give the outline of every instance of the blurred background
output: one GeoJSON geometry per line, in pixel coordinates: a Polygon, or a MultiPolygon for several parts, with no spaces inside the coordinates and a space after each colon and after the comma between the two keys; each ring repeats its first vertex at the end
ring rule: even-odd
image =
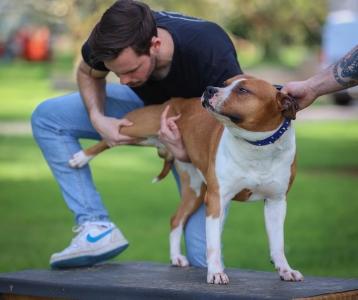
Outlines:
{"type": "MultiPolygon", "coordinates": [[[[29,120],[33,109],[43,100],[76,90],[74,71],[79,58],[80,47],[105,9],[112,4],[114,0],[0,0],[0,228],[0,272],[31,268],[47,268],[50,255],[66,246],[71,238],[72,216],[62,200],[58,188],[31,135],[29,120]]],[[[292,265],[308,275],[358,277],[358,117],[357,88],[322,97],[310,107],[299,113],[296,121],[298,154],[298,177],[289,196],[289,209],[286,224],[286,252],[292,265]]],[[[245,73],[255,75],[273,83],[282,84],[288,81],[304,79],[323,68],[335,62],[358,43],[358,0],[224,0],[200,0],[190,1],[168,0],[145,0],[155,10],[170,10],[211,20],[220,24],[228,32],[236,47],[239,61],[245,73]]],[[[154,187],[150,182],[162,165],[154,150],[120,147],[107,152],[92,163],[95,180],[114,221],[122,228],[132,246],[118,260],[148,260],[168,262],[168,247],[169,219],[179,200],[173,180],[169,178],[154,187]]],[[[262,203],[246,204],[233,203],[224,233],[225,262],[227,266],[263,270],[272,270],[269,260],[267,241],[264,228],[262,203]]],[[[92,142],[82,141],[87,146],[92,142]]]]}

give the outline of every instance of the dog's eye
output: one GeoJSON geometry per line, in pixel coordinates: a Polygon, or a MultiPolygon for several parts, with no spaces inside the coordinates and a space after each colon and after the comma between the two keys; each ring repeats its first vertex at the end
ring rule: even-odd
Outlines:
{"type": "Polygon", "coordinates": [[[239,93],[248,93],[249,91],[242,87],[239,88],[239,93]]]}

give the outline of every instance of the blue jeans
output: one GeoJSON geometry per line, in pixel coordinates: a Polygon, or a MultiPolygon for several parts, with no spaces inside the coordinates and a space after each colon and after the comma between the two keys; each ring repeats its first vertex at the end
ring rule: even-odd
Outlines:
{"type": "MultiPolygon", "coordinates": [[[[77,225],[89,221],[110,221],[109,215],[94,184],[89,165],[79,169],[70,168],[68,162],[73,154],[82,149],[78,139],[82,138],[99,140],[101,138],[92,125],[79,93],[73,93],[68,95],[45,101],[36,108],[32,115],[32,127],[33,135],[39,146],[55,178],[59,185],[64,199],[70,210],[74,213],[77,225]]],[[[189,219],[184,232],[187,256],[190,263],[195,266],[206,267],[205,216],[205,208],[203,204],[189,219]]],[[[112,117],[121,118],[127,113],[144,105],[142,101],[131,89],[124,85],[114,84],[107,84],[106,93],[105,114],[112,117]]],[[[174,173],[178,186],[181,184],[175,171],[174,173]]]]}

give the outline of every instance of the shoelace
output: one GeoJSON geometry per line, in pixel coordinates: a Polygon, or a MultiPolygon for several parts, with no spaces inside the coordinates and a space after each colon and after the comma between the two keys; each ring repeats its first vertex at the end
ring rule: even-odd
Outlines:
{"type": "Polygon", "coordinates": [[[72,232],[77,233],[77,235],[73,238],[71,242],[70,247],[76,247],[78,246],[78,242],[82,235],[81,233],[83,232],[86,226],[84,225],[86,224],[80,224],[82,225],[77,225],[72,228],[72,232]]]}
{"type": "Polygon", "coordinates": [[[85,227],[85,224],[80,224],[82,225],[77,225],[73,227],[72,228],[72,232],[77,233],[81,232],[85,227]]]}
{"type": "Polygon", "coordinates": [[[72,239],[71,246],[76,246],[78,245],[77,241],[82,237],[82,233],[86,230],[85,229],[91,226],[96,226],[100,227],[109,228],[110,226],[111,225],[99,224],[87,222],[84,223],[80,225],[77,225],[72,228],[72,230],[74,233],[78,233],[78,235],[72,239]]]}

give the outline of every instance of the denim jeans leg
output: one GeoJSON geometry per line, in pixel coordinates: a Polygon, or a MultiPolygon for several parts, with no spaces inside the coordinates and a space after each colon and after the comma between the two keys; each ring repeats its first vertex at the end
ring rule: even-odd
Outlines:
{"type": "MultiPolygon", "coordinates": [[[[184,233],[186,249],[186,254],[190,265],[197,267],[207,267],[206,252],[206,207],[204,203],[203,203],[194,214],[190,216],[186,225],[184,233]]],[[[227,216],[229,210],[230,202],[225,209],[224,223],[227,216]]],[[[220,246],[223,252],[223,245],[220,246]]],[[[222,256],[222,262],[223,260],[223,254],[222,256]]]]}
{"type": "MultiPolygon", "coordinates": [[[[81,146],[79,142],[80,138],[94,139],[99,140],[100,136],[93,127],[89,119],[86,109],[79,93],[79,92],[44,101],[35,110],[32,115],[32,125],[33,135],[39,146],[56,180],[59,185],[64,199],[67,205],[74,214],[77,225],[87,221],[100,220],[109,221],[109,215],[103,204],[100,196],[95,187],[89,166],[86,166],[80,169],[74,169],[69,166],[68,161],[73,154],[81,150],[81,146]]],[[[106,91],[105,114],[109,116],[120,118],[130,111],[143,106],[143,102],[140,99],[131,89],[126,86],[117,84],[107,84],[106,91]]]]}

